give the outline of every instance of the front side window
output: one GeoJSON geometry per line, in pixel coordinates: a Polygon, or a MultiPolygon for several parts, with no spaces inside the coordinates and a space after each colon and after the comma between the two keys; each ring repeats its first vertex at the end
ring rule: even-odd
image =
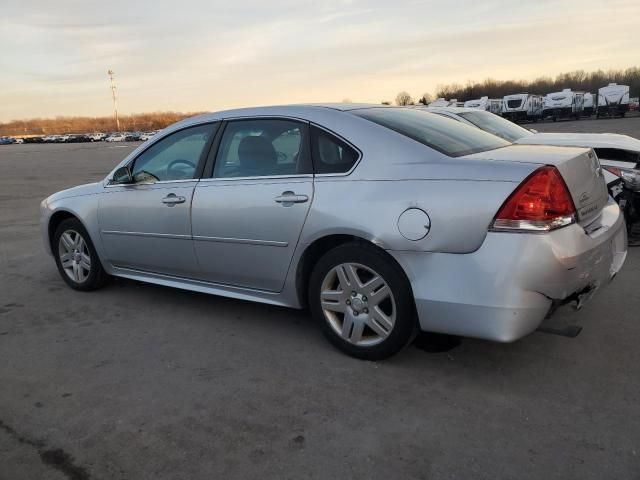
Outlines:
{"type": "Polygon", "coordinates": [[[354,114],[390,129],[440,152],[448,156],[455,157],[494,149],[506,146],[510,143],[496,136],[482,130],[436,114],[415,109],[393,108],[369,108],[350,111],[354,114]]]}
{"type": "Polygon", "coordinates": [[[312,129],[312,155],[316,174],[345,173],[349,171],[355,164],[359,156],[358,152],[343,141],[327,132],[314,126],[312,129]]]}
{"type": "Polygon", "coordinates": [[[213,174],[213,178],[228,178],[270,176],[286,176],[311,173],[311,168],[309,154],[308,126],[303,123],[291,120],[273,119],[253,119],[251,120],[238,120],[229,122],[224,131],[217,154],[213,174]]]}
{"type": "Polygon", "coordinates": [[[164,181],[186,180],[195,178],[197,169],[204,147],[217,129],[217,125],[207,124],[192,127],[173,133],[155,143],[136,158],[133,165],[132,174],[135,183],[142,183],[164,181]]]}
{"type": "Polygon", "coordinates": [[[533,135],[532,132],[503,118],[488,112],[462,112],[457,115],[468,121],[477,127],[487,132],[511,142],[515,142],[521,138],[533,135]]]}

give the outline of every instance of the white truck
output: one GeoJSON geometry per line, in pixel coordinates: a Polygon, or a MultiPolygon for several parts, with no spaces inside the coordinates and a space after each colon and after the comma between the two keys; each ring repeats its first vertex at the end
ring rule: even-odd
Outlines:
{"type": "Polygon", "coordinates": [[[608,116],[613,117],[617,115],[624,117],[626,112],[629,111],[629,86],[623,85],[619,85],[616,83],[610,83],[606,86],[598,89],[597,108],[596,114],[598,119],[601,116],[608,116]]]}
{"type": "Polygon", "coordinates": [[[503,98],[502,113],[503,117],[515,122],[525,120],[536,121],[542,118],[543,106],[543,96],[525,93],[517,94],[507,95],[503,98]]]}
{"type": "Polygon", "coordinates": [[[573,92],[570,88],[566,88],[561,91],[547,94],[544,98],[543,118],[550,118],[554,121],[560,118],[567,118],[571,117],[579,119],[584,109],[584,93],[580,92],[573,92]]]}
{"type": "Polygon", "coordinates": [[[584,104],[583,115],[586,116],[592,116],[594,111],[594,98],[592,94],[588,92],[584,92],[584,104]]]}
{"type": "Polygon", "coordinates": [[[479,99],[465,101],[463,106],[466,108],[474,108],[489,111],[492,113],[500,115],[502,111],[502,99],[491,99],[490,100],[488,96],[484,96],[479,99]]]}

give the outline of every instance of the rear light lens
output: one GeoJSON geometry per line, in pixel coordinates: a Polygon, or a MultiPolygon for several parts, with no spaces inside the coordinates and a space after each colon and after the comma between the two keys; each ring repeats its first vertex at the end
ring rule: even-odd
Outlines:
{"type": "Polygon", "coordinates": [[[532,231],[545,232],[574,223],[576,210],[568,189],[561,175],[555,166],[545,166],[538,169],[526,178],[504,203],[498,212],[492,224],[492,229],[499,231],[532,231]]]}

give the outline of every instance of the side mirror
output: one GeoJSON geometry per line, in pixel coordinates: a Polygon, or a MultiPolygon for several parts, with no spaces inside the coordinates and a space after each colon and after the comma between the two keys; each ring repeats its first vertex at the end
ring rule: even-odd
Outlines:
{"type": "Polygon", "coordinates": [[[114,173],[112,178],[111,183],[118,184],[129,184],[133,183],[133,178],[130,170],[128,166],[124,166],[117,169],[114,173]]]}

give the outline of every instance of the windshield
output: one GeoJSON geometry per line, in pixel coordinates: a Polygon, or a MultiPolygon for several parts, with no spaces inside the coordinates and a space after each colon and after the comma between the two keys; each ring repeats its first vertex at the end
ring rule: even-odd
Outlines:
{"type": "Polygon", "coordinates": [[[483,131],[433,113],[413,109],[401,108],[366,108],[368,109],[352,110],[350,113],[390,129],[432,148],[448,156],[455,157],[494,149],[510,145],[506,141],[483,131]]]}
{"type": "Polygon", "coordinates": [[[477,127],[489,133],[493,134],[510,142],[514,142],[527,136],[534,135],[531,131],[519,126],[512,122],[489,112],[478,111],[476,112],[468,112],[458,113],[459,116],[468,121],[477,127]]]}

